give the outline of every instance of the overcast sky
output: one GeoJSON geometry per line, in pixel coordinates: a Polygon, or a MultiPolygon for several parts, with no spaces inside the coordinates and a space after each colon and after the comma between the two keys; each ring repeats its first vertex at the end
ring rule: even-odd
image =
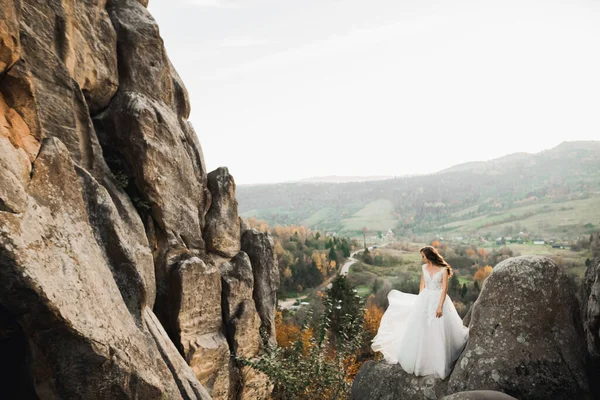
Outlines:
{"type": "Polygon", "coordinates": [[[192,111],[191,120],[197,132],[209,171],[226,165],[238,184],[278,182],[325,175],[400,175],[433,172],[461,162],[489,159],[516,152],[537,152],[568,140],[600,140],[600,1],[506,0],[497,1],[363,0],[150,0],[149,9],[158,22],[169,56],[190,92],[192,111]]]}

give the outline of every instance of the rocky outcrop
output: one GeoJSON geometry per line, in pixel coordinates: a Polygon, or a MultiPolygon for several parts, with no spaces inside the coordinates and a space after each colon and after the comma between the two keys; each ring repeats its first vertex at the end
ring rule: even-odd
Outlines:
{"type": "Polygon", "coordinates": [[[454,394],[443,397],[442,400],[518,400],[513,397],[500,392],[485,390],[478,390],[474,391],[470,391],[454,393],[454,394]]]}
{"type": "Polygon", "coordinates": [[[169,297],[172,302],[170,326],[175,327],[174,340],[198,379],[203,383],[215,398],[227,398],[229,391],[229,348],[225,337],[222,331],[221,306],[221,287],[220,274],[216,266],[210,263],[206,263],[196,256],[181,260],[171,273],[169,297]]]}
{"type": "Polygon", "coordinates": [[[156,24],[146,8],[147,0],[83,0],[75,2],[56,0],[0,0],[0,225],[0,368],[11,372],[0,376],[1,394],[16,398],[170,399],[249,398],[269,393],[250,390],[254,382],[264,383],[264,378],[245,371],[235,376],[230,352],[250,357],[260,352],[259,326],[273,320],[274,300],[276,269],[271,241],[262,237],[248,245],[251,257],[237,256],[242,246],[234,180],[223,167],[207,176],[201,147],[188,118],[191,107],[185,87],[168,59],[156,24]],[[233,267],[222,278],[221,266],[224,262],[233,267]]]}
{"type": "Polygon", "coordinates": [[[199,396],[189,397],[178,386],[196,387],[198,396],[203,392],[192,374],[175,374],[159,349],[156,339],[169,340],[158,332],[154,337],[146,327],[153,314],[149,307],[148,279],[153,278],[151,256],[143,235],[137,237],[143,241],[129,250],[139,250],[128,259],[122,254],[111,253],[111,244],[106,242],[98,229],[103,223],[90,223],[94,216],[90,211],[101,205],[116,213],[114,203],[93,178],[74,164],[67,149],[59,139],[50,137],[45,140],[33,166],[33,173],[27,188],[27,204],[23,213],[0,212],[0,278],[3,284],[0,294],[0,303],[22,328],[28,344],[29,369],[37,396],[41,398],[125,398],[137,396],[152,398],[203,398],[199,396]]]}
{"type": "Polygon", "coordinates": [[[355,400],[364,399],[379,399],[383,400],[394,399],[440,399],[446,392],[447,382],[436,379],[432,376],[420,377],[406,373],[399,365],[380,362],[369,361],[364,364],[355,378],[352,388],[351,394],[351,398],[355,400]]]}
{"type": "Polygon", "coordinates": [[[235,183],[227,168],[220,168],[208,174],[208,187],[212,197],[211,206],[206,217],[206,226],[204,230],[204,237],[208,251],[218,254],[224,257],[234,257],[240,250],[240,225],[238,221],[237,206],[237,201],[235,198],[235,183]]]}
{"type": "MultiPolygon", "coordinates": [[[[222,295],[224,321],[226,326],[231,349],[236,356],[248,359],[257,356],[262,347],[259,332],[261,321],[256,309],[253,297],[254,279],[250,259],[246,253],[240,252],[229,262],[224,263],[221,268],[223,290],[222,295]]],[[[232,367],[232,383],[235,387],[235,398],[242,399],[261,399],[268,398],[269,391],[266,376],[240,363],[235,363],[232,367]]]]}
{"type": "Polygon", "coordinates": [[[19,25],[19,18],[20,8],[15,4],[15,0],[0,0],[0,77],[19,59],[20,46],[19,25]]]}
{"type": "Polygon", "coordinates": [[[449,392],[482,389],[497,390],[519,398],[538,399],[585,398],[589,393],[584,362],[585,358],[577,299],[566,274],[547,257],[522,256],[508,259],[498,264],[483,285],[482,292],[474,304],[470,324],[470,336],[466,347],[458,361],[449,380],[449,392]]]}
{"type": "Polygon", "coordinates": [[[596,396],[600,398],[600,383],[597,378],[600,373],[600,257],[596,257],[586,271],[581,287],[581,313],[582,319],[588,358],[588,374],[592,388],[596,396]]]}
{"type": "Polygon", "coordinates": [[[469,340],[452,373],[445,381],[428,380],[428,376],[419,378],[405,374],[398,366],[389,366],[382,362],[365,364],[358,373],[352,388],[352,398],[384,399],[398,396],[406,399],[435,398],[464,391],[493,390],[521,399],[551,399],[591,398],[585,367],[585,350],[577,299],[568,278],[562,270],[547,257],[523,256],[508,259],[498,264],[485,282],[479,297],[472,307],[469,326],[470,330],[469,340]],[[387,389],[376,388],[383,379],[387,389]]]}
{"type": "Polygon", "coordinates": [[[258,313],[261,319],[261,330],[264,336],[271,345],[276,343],[275,323],[274,319],[276,307],[276,293],[279,286],[279,272],[275,255],[273,241],[270,234],[258,231],[254,229],[250,229],[245,231],[242,237],[242,250],[247,253],[251,261],[254,278],[253,298],[255,302],[258,313]]]}

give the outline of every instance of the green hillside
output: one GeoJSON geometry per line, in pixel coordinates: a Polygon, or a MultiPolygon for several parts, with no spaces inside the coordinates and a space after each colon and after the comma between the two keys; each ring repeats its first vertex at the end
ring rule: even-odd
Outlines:
{"type": "Polygon", "coordinates": [[[407,236],[437,234],[455,236],[511,236],[523,231],[536,236],[568,240],[600,229],[600,142],[563,142],[557,147],[534,154],[518,153],[488,161],[460,164],[434,174],[397,178],[383,181],[342,183],[291,183],[270,185],[238,186],[237,195],[241,215],[264,219],[273,224],[302,224],[312,228],[359,235],[361,227],[366,227],[371,231],[385,231],[391,227],[397,235],[407,236]]]}

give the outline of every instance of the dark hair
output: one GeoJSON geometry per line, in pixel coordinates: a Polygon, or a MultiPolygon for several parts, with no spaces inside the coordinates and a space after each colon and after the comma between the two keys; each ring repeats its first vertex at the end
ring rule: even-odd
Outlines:
{"type": "Polygon", "coordinates": [[[421,248],[419,253],[423,253],[428,260],[433,264],[446,268],[448,272],[448,277],[450,277],[453,273],[451,266],[447,263],[444,259],[433,246],[428,245],[421,248]]]}

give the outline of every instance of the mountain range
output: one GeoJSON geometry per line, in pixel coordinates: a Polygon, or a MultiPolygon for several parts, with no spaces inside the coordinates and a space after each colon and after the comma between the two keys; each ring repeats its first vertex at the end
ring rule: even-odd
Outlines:
{"type": "Polygon", "coordinates": [[[253,186],[239,185],[237,193],[241,216],[263,219],[272,224],[301,224],[311,228],[357,235],[364,226],[371,231],[384,231],[390,229],[397,234],[409,235],[448,232],[454,235],[508,234],[516,229],[528,231],[539,236],[556,236],[575,237],[597,229],[600,224],[600,141],[566,141],[553,148],[536,153],[515,153],[487,161],[466,162],[431,174],[358,182],[321,182],[314,178],[307,182],[293,182],[253,186]]]}

